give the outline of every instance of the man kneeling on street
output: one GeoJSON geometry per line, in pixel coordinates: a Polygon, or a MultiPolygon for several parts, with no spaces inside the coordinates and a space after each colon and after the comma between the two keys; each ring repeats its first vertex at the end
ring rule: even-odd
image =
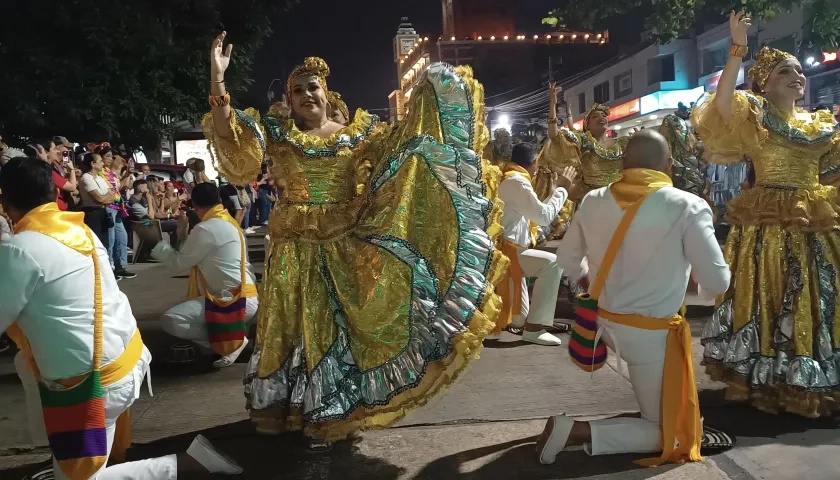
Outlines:
{"type": "Polygon", "coordinates": [[[582,446],[589,455],[632,453],[661,453],[658,457],[640,461],[644,465],[653,466],[668,462],[699,461],[702,429],[691,349],[691,330],[680,312],[690,274],[705,291],[714,294],[726,292],[730,281],[730,272],[714,234],[711,209],[703,199],[673,187],[668,173],[671,161],[668,143],[659,133],[648,129],[634,134],[628,143],[623,161],[623,178],[609,186],[590,192],[583,200],[557,251],[557,261],[574,279],[583,277],[581,262],[587,258],[589,272],[582,286],[587,287],[589,298],[579,302],[578,314],[571,341],[581,348],[570,347],[570,355],[576,364],[591,372],[605,361],[606,350],[594,359],[600,337],[618,356],[619,372],[623,359],[627,364],[629,378],[640,408],[640,418],[626,417],[580,422],[562,415],[550,418],[537,444],[537,452],[542,463],[550,465],[566,446],[582,446]]]}
{"type": "Polygon", "coordinates": [[[513,147],[511,158],[504,168],[504,178],[499,187],[499,196],[505,205],[501,222],[504,229],[501,249],[512,263],[498,290],[503,300],[503,310],[496,332],[510,324],[516,327],[524,327],[522,337],[524,341],[547,346],[557,346],[561,344],[560,339],[548,332],[547,328],[553,325],[558,293],[563,271],[558,265],[554,254],[534,249],[538,228],[549,226],[556,219],[568,197],[568,190],[575,172],[573,168],[566,169],[563,176],[553,180],[556,184],[550,197],[543,202],[537,196],[531,184],[531,176],[536,170],[537,147],[530,143],[520,143],[513,147]],[[533,298],[530,304],[526,281],[527,277],[537,277],[533,298]]]}
{"type": "Polygon", "coordinates": [[[248,344],[247,335],[248,326],[256,316],[259,302],[254,278],[247,260],[247,248],[243,232],[222,204],[217,186],[212,183],[201,183],[193,189],[192,200],[195,211],[201,221],[187,236],[187,216],[182,216],[180,220],[178,238],[186,238],[178,251],[162,241],[152,250],[152,256],[168,267],[179,272],[190,270],[190,280],[187,301],[168,310],[162,317],[162,326],[166,332],[176,337],[194,342],[206,350],[210,349],[222,357],[213,363],[219,369],[233,364],[248,344]]]}
{"type": "Polygon", "coordinates": [[[18,158],[8,161],[0,173],[0,203],[15,223],[15,235],[0,244],[0,332],[6,331],[21,350],[19,373],[25,384],[37,381],[39,396],[26,389],[27,413],[43,415],[43,422],[30,422],[46,432],[32,432],[35,438],[47,438],[53,458],[53,475],[43,470],[32,477],[65,480],[100,479],[174,480],[189,472],[239,474],[243,470],[213,449],[209,442],[199,434],[186,453],[123,463],[126,450],[131,444],[130,408],[140,394],[143,381],[147,379],[151,356],[144,344],[127,298],[119,289],[104,245],[84,223],[84,213],[61,211],[55,201],[52,167],[35,158],[18,158]]]}

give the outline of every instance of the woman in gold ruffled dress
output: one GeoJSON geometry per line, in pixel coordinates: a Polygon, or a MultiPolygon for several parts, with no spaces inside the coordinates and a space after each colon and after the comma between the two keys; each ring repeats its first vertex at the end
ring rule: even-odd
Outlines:
{"type": "Polygon", "coordinates": [[[360,109],[347,128],[328,119],[328,69],[323,59],[309,58],[291,74],[288,83],[291,118],[260,117],[255,111],[232,110],[223,82],[231,47],[223,51],[224,33],[215,40],[211,50],[211,113],[202,121],[205,134],[210,141],[219,172],[233,184],[245,184],[256,178],[265,157],[271,157],[270,175],[286,185],[284,198],[276,203],[269,219],[270,240],[262,289],[255,351],[249,364],[246,379],[247,406],[261,433],[276,433],[302,429],[315,448],[323,448],[361,429],[386,426],[423,404],[451,382],[480,351],[483,339],[494,327],[501,303],[493,288],[505,272],[507,259],[493,248],[499,232],[500,205],[484,194],[489,184],[500,180],[474,152],[486,135],[474,119],[483,106],[483,91],[470,72],[441,64],[431,65],[425,80],[415,90],[408,118],[395,130],[360,109]]]}
{"type": "Polygon", "coordinates": [[[611,139],[607,137],[609,109],[607,105],[595,104],[585,113],[582,132],[566,127],[558,127],[557,112],[557,99],[559,92],[553,83],[549,87],[549,101],[548,138],[538,158],[539,169],[533,180],[535,191],[540,198],[548,198],[552,175],[561,175],[565,168],[571,166],[577,168],[578,174],[569,198],[546,240],[561,238],[571,219],[577,205],[589,191],[606,186],[620,179],[622,170],[620,160],[629,137],[611,139]]]}
{"type": "Polygon", "coordinates": [[[840,256],[837,192],[833,184],[840,167],[840,133],[833,117],[828,111],[809,113],[794,107],[804,94],[806,80],[798,60],[790,54],[764,47],[748,75],[762,94],[735,91],[738,72],[747,50],[747,31],[751,22],[742,12],[729,16],[733,44],[716,92],[695,107],[692,119],[704,144],[705,159],[714,163],[736,163],[748,155],[755,171],[755,184],[729,203],[726,217],[732,226],[724,254],[733,272],[731,289],[718,300],[716,311],[703,332],[706,370],[715,379],[728,383],[727,398],[752,403],[756,408],[772,413],[786,411],[813,418],[831,414],[838,409],[840,374],[840,314],[837,279],[840,256]]]}

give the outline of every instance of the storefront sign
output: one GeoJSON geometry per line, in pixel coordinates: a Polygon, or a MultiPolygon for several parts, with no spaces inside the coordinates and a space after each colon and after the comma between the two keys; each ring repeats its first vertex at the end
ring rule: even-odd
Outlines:
{"type": "Polygon", "coordinates": [[[827,52],[822,52],[823,58],[823,59],[822,63],[826,63],[830,62],[837,61],[838,57],[838,52],[833,52],[829,53],[827,52]]]}
{"type": "Polygon", "coordinates": [[[659,110],[670,109],[676,109],[680,102],[687,106],[693,102],[697,101],[704,92],[704,87],[696,87],[698,88],[683,90],[659,91],[642,97],[640,101],[641,107],[640,112],[643,116],[659,110]]]}
{"type": "MultiPolygon", "coordinates": [[[[624,118],[640,112],[640,99],[635,99],[610,108],[610,114],[606,119],[611,122],[624,118]]],[[[578,130],[582,130],[583,126],[583,118],[573,123],[572,127],[578,130]]]]}
{"type": "MultiPolygon", "coordinates": [[[[723,71],[722,70],[718,72],[705,79],[704,84],[704,91],[709,92],[715,91],[723,71]]],[[[737,80],[736,85],[740,85],[744,83],[744,69],[742,66],[739,70],[739,72],[737,80]]]]}

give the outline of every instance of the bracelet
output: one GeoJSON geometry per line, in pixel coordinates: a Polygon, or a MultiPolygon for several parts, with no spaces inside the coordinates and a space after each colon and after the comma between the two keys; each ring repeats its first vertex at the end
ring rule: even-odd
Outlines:
{"type": "Polygon", "coordinates": [[[213,95],[209,95],[208,100],[210,107],[224,107],[230,105],[230,94],[226,92],[225,95],[221,96],[213,95]]]}
{"type": "Polygon", "coordinates": [[[550,125],[559,123],[557,118],[549,118],[547,121],[547,123],[550,125]]]}
{"type": "Polygon", "coordinates": [[[218,83],[220,84],[225,82],[225,80],[224,79],[220,80],[212,80],[211,78],[211,83],[218,83]]]}
{"type": "Polygon", "coordinates": [[[739,45],[732,43],[729,50],[729,55],[735,57],[744,58],[748,54],[749,50],[748,46],[739,45]]]}

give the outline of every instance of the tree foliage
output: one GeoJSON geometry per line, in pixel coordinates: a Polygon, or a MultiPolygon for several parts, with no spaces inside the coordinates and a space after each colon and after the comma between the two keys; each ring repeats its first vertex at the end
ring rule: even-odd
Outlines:
{"type": "Polygon", "coordinates": [[[840,39],[840,3],[836,0],[649,0],[606,0],[598,2],[583,0],[568,0],[563,7],[554,9],[543,19],[543,23],[556,28],[574,28],[593,29],[598,28],[603,20],[633,11],[641,11],[646,19],[645,27],[651,31],[653,38],[661,43],[667,43],[679,37],[693,27],[698,20],[706,20],[719,16],[721,22],[725,21],[725,16],[733,9],[745,8],[755,18],[771,20],[780,12],[788,11],[797,6],[801,6],[805,13],[804,36],[807,46],[827,51],[837,50],[840,39]]]}
{"type": "Polygon", "coordinates": [[[227,30],[237,44],[227,86],[234,98],[249,87],[252,60],[257,49],[271,32],[271,18],[290,2],[274,0],[93,0],[3,0],[0,5],[0,79],[0,133],[9,140],[38,136],[63,135],[78,141],[117,141],[133,147],[157,148],[161,138],[171,133],[173,120],[196,121],[207,109],[209,47],[212,40],[221,30],[227,30]]]}

